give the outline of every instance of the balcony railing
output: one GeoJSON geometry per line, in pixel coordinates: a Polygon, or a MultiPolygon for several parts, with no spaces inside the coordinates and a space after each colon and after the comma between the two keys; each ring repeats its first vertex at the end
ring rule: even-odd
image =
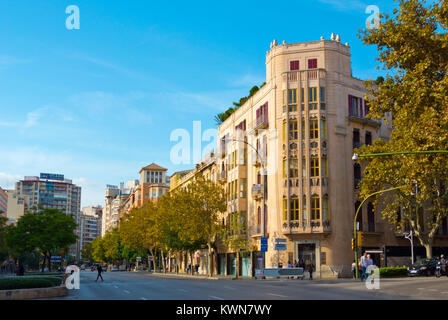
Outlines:
{"type": "Polygon", "coordinates": [[[256,118],[256,120],[255,129],[259,129],[266,128],[268,125],[268,115],[266,114],[262,114],[262,115],[256,118]]]}
{"type": "Polygon", "coordinates": [[[253,226],[249,226],[249,234],[252,235],[256,235],[261,234],[261,225],[251,225],[253,226]]]}

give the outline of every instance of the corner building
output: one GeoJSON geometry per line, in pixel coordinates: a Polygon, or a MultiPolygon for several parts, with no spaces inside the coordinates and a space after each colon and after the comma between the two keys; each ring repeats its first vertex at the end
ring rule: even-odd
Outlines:
{"type": "MultiPolygon", "coordinates": [[[[327,277],[349,275],[353,256],[351,245],[355,207],[358,195],[357,182],[361,177],[361,168],[354,167],[352,159],[353,148],[380,138],[388,139],[391,129],[390,122],[367,119],[368,107],[364,99],[367,92],[361,80],[351,75],[350,46],[341,43],[338,36],[337,40],[324,40],[300,43],[278,45],[275,39],[266,55],[266,83],[219,127],[218,140],[218,179],[226,183],[228,192],[228,213],[240,211],[246,215],[248,235],[253,241],[253,252],[242,257],[240,265],[242,275],[249,275],[262,266],[264,256],[260,251],[260,240],[264,229],[268,242],[268,250],[265,254],[265,267],[276,267],[278,259],[285,265],[289,262],[312,260],[316,268],[316,276],[327,277]],[[287,238],[287,250],[275,251],[274,238],[287,238]],[[264,188],[266,216],[263,220],[263,175],[267,180],[264,188]]],[[[218,252],[219,273],[233,273],[235,264],[230,253],[218,252]]],[[[371,212],[367,219],[373,227],[382,220],[371,212]]]]}

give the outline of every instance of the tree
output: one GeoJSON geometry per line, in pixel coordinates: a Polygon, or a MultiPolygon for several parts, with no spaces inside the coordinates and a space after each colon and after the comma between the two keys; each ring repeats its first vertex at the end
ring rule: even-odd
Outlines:
{"type": "MultiPolygon", "coordinates": [[[[227,206],[225,192],[222,186],[204,178],[202,175],[198,175],[187,187],[180,192],[178,205],[181,206],[180,217],[179,221],[182,221],[182,227],[179,232],[180,239],[189,241],[193,243],[197,241],[205,241],[208,249],[208,261],[211,262],[211,252],[212,246],[221,230],[220,217],[220,213],[226,212],[227,206]]],[[[211,276],[211,263],[208,263],[208,275],[211,276]]]]}
{"type": "Polygon", "coordinates": [[[92,243],[86,243],[83,248],[83,250],[81,254],[83,260],[86,260],[92,263],[93,262],[94,262],[93,256],[93,252],[92,243]]]}
{"type": "Polygon", "coordinates": [[[222,229],[221,234],[221,238],[223,243],[236,253],[236,278],[239,279],[239,264],[240,252],[242,252],[250,250],[250,241],[247,235],[246,220],[244,216],[240,212],[230,213],[228,217],[228,222],[226,226],[222,229]]]}
{"type": "Polygon", "coordinates": [[[106,257],[105,256],[104,241],[102,237],[95,239],[92,242],[92,257],[94,262],[105,262],[106,257]]]}
{"type": "Polygon", "coordinates": [[[76,242],[77,237],[74,232],[76,227],[76,223],[72,216],[67,215],[56,209],[43,209],[41,208],[34,212],[28,212],[18,219],[17,225],[9,228],[6,238],[7,245],[15,252],[20,254],[31,253],[36,250],[40,252],[45,257],[42,266],[42,271],[47,261],[49,270],[51,270],[51,265],[50,260],[51,256],[62,248],[66,248],[76,242]]]}
{"type": "MultiPolygon", "coordinates": [[[[393,129],[390,141],[377,141],[371,146],[363,146],[357,153],[372,153],[410,151],[445,150],[448,145],[448,18],[448,3],[444,1],[435,1],[430,5],[418,0],[398,0],[399,8],[393,11],[393,16],[382,15],[379,28],[362,31],[360,36],[365,44],[377,46],[379,53],[378,59],[386,73],[385,78],[365,83],[369,91],[368,101],[370,108],[369,117],[379,120],[386,114],[392,114],[393,129]]],[[[371,158],[366,165],[361,187],[361,196],[365,196],[385,186],[402,186],[393,196],[383,197],[381,202],[384,207],[381,214],[389,221],[397,225],[397,210],[402,209],[403,222],[409,224],[426,250],[427,257],[432,257],[432,244],[436,233],[448,212],[448,158],[446,154],[422,154],[371,158]]],[[[379,200],[375,204],[379,209],[379,200]]]]}
{"type": "Polygon", "coordinates": [[[1,210],[0,212],[0,262],[1,262],[8,258],[8,249],[6,241],[7,228],[6,224],[7,220],[7,218],[1,215],[1,210]]]}

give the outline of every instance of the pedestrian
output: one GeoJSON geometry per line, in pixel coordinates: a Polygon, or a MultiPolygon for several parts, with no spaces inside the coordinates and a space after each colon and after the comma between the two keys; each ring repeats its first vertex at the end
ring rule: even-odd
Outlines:
{"type": "Polygon", "coordinates": [[[97,268],[98,274],[96,280],[97,283],[99,277],[100,278],[101,278],[102,281],[104,281],[102,275],[101,275],[103,271],[101,264],[99,264],[97,268]]]}
{"type": "Polygon", "coordinates": [[[354,259],[352,265],[353,279],[356,279],[356,270],[357,266],[355,261],[354,259]]]}
{"type": "Polygon", "coordinates": [[[286,267],[291,268],[292,268],[292,264],[291,261],[288,261],[288,266],[286,267]]]}
{"type": "Polygon", "coordinates": [[[303,259],[300,259],[299,266],[300,267],[304,269],[305,269],[305,264],[303,259]]]}
{"type": "Polygon", "coordinates": [[[367,277],[366,271],[368,266],[369,261],[368,263],[367,253],[365,251],[363,255],[361,258],[360,265],[361,263],[361,279],[359,280],[363,281],[365,277],[366,279],[367,277]]]}
{"type": "Polygon", "coordinates": [[[299,266],[299,265],[297,261],[298,260],[294,260],[294,268],[298,268],[299,266]]]}
{"type": "Polygon", "coordinates": [[[313,276],[314,266],[311,260],[309,261],[308,262],[306,266],[307,271],[309,272],[310,280],[313,280],[313,276]]]}

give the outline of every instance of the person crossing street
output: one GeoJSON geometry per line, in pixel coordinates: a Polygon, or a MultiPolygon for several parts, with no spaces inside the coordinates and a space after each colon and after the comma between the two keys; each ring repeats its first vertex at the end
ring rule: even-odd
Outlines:
{"type": "Polygon", "coordinates": [[[104,281],[102,275],[103,270],[101,265],[99,264],[97,268],[98,273],[97,277],[95,281],[97,282],[99,277],[100,278],[101,278],[102,281],[104,281]]]}

